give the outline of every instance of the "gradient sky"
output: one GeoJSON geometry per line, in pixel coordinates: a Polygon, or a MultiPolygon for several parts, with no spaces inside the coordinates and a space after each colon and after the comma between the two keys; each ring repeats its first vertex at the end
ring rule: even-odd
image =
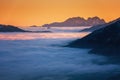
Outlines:
{"type": "Polygon", "coordinates": [[[113,20],[114,19],[120,17],[120,0],[0,0],[0,23],[3,24],[8,24],[20,26],[40,25],[41,25],[45,23],[48,23],[56,21],[63,21],[68,18],[70,17],[74,17],[79,16],[87,18],[88,17],[98,16],[105,19],[107,21],[113,20]]]}

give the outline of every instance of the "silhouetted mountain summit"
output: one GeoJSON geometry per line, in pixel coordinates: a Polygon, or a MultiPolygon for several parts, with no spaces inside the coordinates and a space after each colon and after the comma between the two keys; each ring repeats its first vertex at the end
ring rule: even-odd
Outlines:
{"type": "Polygon", "coordinates": [[[99,17],[91,17],[93,18],[89,17],[87,20],[87,24],[91,26],[99,25],[102,24],[106,23],[104,19],[100,19],[99,17]]]}
{"type": "Polygon", "coordinates": [[[71,18],[70,18],[66,20],[63,22],[56,22],[49,24],[45,24],[41,26],[46,27],[56,27],[69,26],[92,26],[106,23],[104,19],[100,19],[99,17],[89,17],[87,20],[81,17],[73,17],[71,18]]]}
{"type": "Polygon", "coordinates": [[[33,26],[28,26],[31,27],[39,27],[36,25],[31,25],[33,26]]]}
{"type": "Polygon", "coordinates": [[[23,30],[17,27],[10,25],[4,25],[0,24],[0,32],[25,32],[25,30],[23,30]]]}
{"type": "Polygon", "coordinates": [[[86,36],[81,39],[76,40],[69,44],[69,46],[73,47],[84,48],[92,48],[91,52],[96,53],[102,54],[105,55],[110,55],[108,56],[113,55],[111,56],[115,55],[114,56],[120,55],[120,18],[117,19],[109,23],[105,24],[105,27],[98,30],[96,30],[90,34],[86,36]]]}

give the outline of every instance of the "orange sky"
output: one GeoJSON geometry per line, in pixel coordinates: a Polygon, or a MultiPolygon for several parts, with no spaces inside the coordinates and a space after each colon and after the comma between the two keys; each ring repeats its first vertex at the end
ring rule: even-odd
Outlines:
{"type": "Polygon", "coordinates": [[[56,21],[63,21],[68,18],[70,17],[74,17],[79,16],[87,18],[87,17],[98,16],[105,19],[105,20],[109,21],[116,18],[120,17],[120,0],[0,0],[0,23],[3,24],[10,24],[20,26],[38,25],[41,25],[45,23],[48,23],[56,21]]]}

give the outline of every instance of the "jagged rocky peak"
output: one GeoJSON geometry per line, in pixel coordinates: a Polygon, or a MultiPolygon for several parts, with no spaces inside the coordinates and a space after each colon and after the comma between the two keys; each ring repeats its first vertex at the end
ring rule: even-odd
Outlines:
{"type": "Polygon", "coordinates": [[[86,20],[82,17],[72,17],[74,18],[69,18],[63,22],[64,25],[73,26],[79,26],[86,25],[87,27],[86,20]]]}
{"type": "Polygon", "coordinates": [[[92,26],[95,25],[93,26],[102,24],[106,23],[104,19],[98,18],[100,17],[94,16],[96,17],[89,17],[87,20],[88,24],[92,26]]]}
{"type": "Polygon", "coordinates": [[[104,24],[105,20],[100,18],[96,16],[94,17],[90,17],[86,20],[89,21],[93,20],[92,21],[94,20],[95,21],[103,21],[104,24]]]}

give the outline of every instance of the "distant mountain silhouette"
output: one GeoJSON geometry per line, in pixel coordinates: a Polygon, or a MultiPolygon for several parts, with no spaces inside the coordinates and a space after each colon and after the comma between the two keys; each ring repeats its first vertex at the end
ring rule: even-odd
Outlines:
{"type": "Polygon", "coordinates": [[[93,49],[89,52],[105,55],[110,56],[117,56],[119,55],[120,57],[120,18],[117,19],[109,23],[105,24],[105,27],[100,29],[96,30],[90,34],[86,36],[81,39],[79,39],[70,43],[68,46],[82,48],[89,48],[93,49]]]}
{"type": "Polygon", "coordinates": [[[39,27],[35,25],[31,25],[33,26],[29,26],[32,27],[39,27]]]}
{"type": "Polygon", "coordinates": [[[10,25],[4,25],[0,24],[0,32],[25,32],[25,30],[23,30],[17,27],[10,25]]]}
{"type": "Polygon", "coordinates": [[[71,26],[92,26],[96,25],[105,24],[106,23],[104,19],[100,19],[99,17],[91,17],[93,18],[89,17],[86,21],[86,19],[79,17],[72,17],[74,18],[70,18],[66,20],[63,22],[56,22],[49,24],[45,24],[41,26],[44,27],[62,27],[66,26],[70,27],[71,26]]]}

